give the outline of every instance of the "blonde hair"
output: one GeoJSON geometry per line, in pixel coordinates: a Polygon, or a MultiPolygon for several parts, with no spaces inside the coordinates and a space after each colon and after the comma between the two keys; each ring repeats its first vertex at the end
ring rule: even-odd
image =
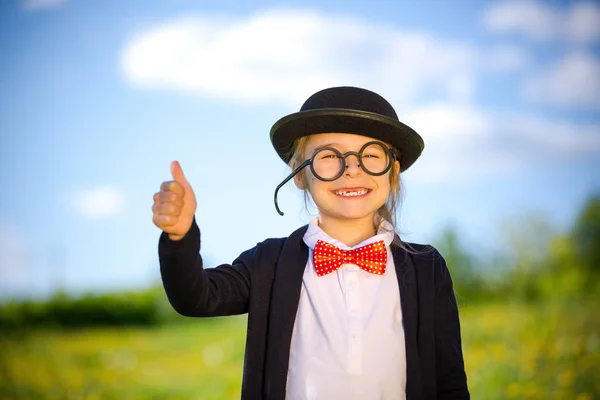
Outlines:
{"type": "MultiPolygon", "coordinates": [[[[377,216],[391,223],[395,234],[393,242],[405,250],[404,243],[399,239],[399,235],[396,231],[397,227],[397,222],[396,217],[401,207],[403,193],[400,172],[396,167],[396,163],[393,163],[389,172],[390,192],[385,204],[380,207],[376,213],[377,216]]],[[[306,159],[306,147],[310,136],[303,136],[293,142],[290,150],[287,155],[289,160],[289,166],[293,170],[306,159]]],[[[309,195],[306,170],[302,170],[299,175],[303,187],[304,205],[308,213],[308,203],[311,199],[309,195]]],[[[399,150],[395,149],[396,155],[396,159],[400,159],[400,154],[399,150]]]]}

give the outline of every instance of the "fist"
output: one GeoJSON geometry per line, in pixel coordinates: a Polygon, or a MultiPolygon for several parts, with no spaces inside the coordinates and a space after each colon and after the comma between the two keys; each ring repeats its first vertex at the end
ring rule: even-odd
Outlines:
{"type": "Polygon", "coordinates": [[[153,223],[164,232],[166,232],[171,240],[179,240],[184,237],[191,227],[197,204],[195,196],[191,186],[184,175],[180,165],[177,161],[173,161],[170,166],[173,180],[163,182],[160,187],[160,191],[154,194],[154,203],[152,207],[153,215],[153,223]]]}

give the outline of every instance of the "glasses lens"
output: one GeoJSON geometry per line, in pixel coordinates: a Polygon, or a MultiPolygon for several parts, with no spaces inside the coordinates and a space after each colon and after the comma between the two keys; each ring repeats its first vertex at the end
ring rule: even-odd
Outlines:
{"type": "Polygon", "coordinates": [[[339,175],[343,167],[343,160],[340,153],[327,148],[325,148],[318,151],[313,158],[313,169],[318,178],[325,179],[325,180],[332,179],[339,175]]]}
{"type": "Polygon", "coordinates": [[[388,150],[383,144],[373,143],[364,148],[362,154],[362,163],[366,172],[372,174],[380,174],[387,169],[391,161],[388,150]]]}

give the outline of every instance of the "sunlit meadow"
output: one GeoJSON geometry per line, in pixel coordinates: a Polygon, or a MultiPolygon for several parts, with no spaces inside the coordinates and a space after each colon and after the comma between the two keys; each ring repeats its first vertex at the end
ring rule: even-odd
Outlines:
{"type": "MultiPolygon", "coordinates": [[[[21,335],[5,335],[0,341],[0,399],[7,399],[215,399],[239,399],[245,338],[245,316],[202,320],[153,328],[89,328],[71,331],[37,330],[21,335]]],[[[480,305],[464,307],[461,312],[465,361],[473,399],[571,399],[588,400],[600,398],[600,334],[594,327],[600,326],[600,318],[590,305],[577,304],[571,307],[506,305],[480,305]]]]}

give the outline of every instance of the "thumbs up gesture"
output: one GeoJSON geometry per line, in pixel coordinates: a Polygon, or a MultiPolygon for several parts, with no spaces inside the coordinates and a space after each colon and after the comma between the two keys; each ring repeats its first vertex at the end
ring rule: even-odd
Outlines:
{"type": "Polygon", "coordinates": [[[160,191],[154,194],[154,203],[152,207],[153,215],[153,223],[159,228],[168,234],[171,240],[181,240],[190,229],[197,206],[196,198],[191,186],[185,177],[179,162],[173,161],[170,166],[173,180],[161,183],[160,191]]]}

